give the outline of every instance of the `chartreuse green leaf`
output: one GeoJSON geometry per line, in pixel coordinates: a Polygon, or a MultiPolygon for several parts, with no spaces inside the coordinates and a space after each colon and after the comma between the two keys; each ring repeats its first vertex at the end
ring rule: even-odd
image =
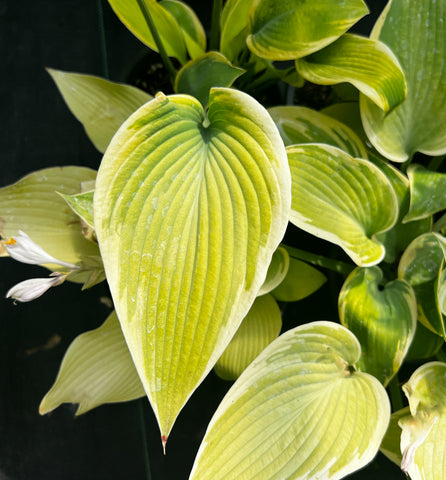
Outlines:
{"type": "Polygon", "coordinates": [[[282,281],[271,293],[279,301],[291,302],[300,300],[310,295],[316,291],[326,282],[327,278],[320,271],[304,262],[291,257],[289,267],[286,276],[282,281]]]}
{"type": "Polygon", "coordinates": [[[400,449],[401,432],[401,428],[399,425],[399,420],[404,417],[410,414],[410,407],[406,407],[396,412],[392,413],[389,425],[380,447],[380,451],[389,459],[400,467],[402,459],[402,455],[400,449]]]}
{"type": "Polygon", "coordinates": [[[354,157],[367,158],[367,152],[365,147],[357,135],[348,127],[342,123],[324,114],[306,107],[294,106],[271,107],[268,111],[276,124],[286,146],[305,143],[323,143],[340,148],[354,157]]]}
{"type": "Polygon", "coordinates": [[[335,480],[340,479],[371,461],[377,451],[389,423],[390,413],[389,401],[383,386],[371,375],[355,371],[354,366],[361,354],[359,343],[352,333],[338,324],[330,322],[313,322],[293,329],[283,334],[265,349],[240,376],[221,403],[209,425],[190,476],[190,480],[234,480],[325,479],[335,480]]]}
{"type": "Polygon", "coordinates": [[[402,470],[410,475],[411,480],[443,480],[446,469],[446,363],[438,362],[430,362],[418,368],[413,374],[407,383],[402,387],[408,399],[411,415],[400,419],[399,424],[402,429],[401,440],[401,449],[403,456],[401,466],[402,470]]]}
{"type": "MultiPolygon", "coordinates": [[[[144,0],[163,44],[168,55],[176,58],[182,64],[186,63],[186,44],[181,25],[179,25],[175,17],[170,11],[169,6],[167,8],[155,0],[144,0]]],[[[154,51],[158,51],[156,44],[139,6],[137,1],[119,0],[108,0],[115,13],[121,21],[137,38],[154,51]]]]}
{"type": "Polygon", "coordinates": [[[361,94],[360,102],[363,125],[371,142],[380,153],[392,161],[403,162],[410,158],[417,151],[430,155],[439,155],[446,152],[446,64],[444,60],[446,53],[446,0],[391,0],[375,27],[370,38],[384,42],[398,58],[406,77],[408,89],[407,99],[388,115],[367,97],[361,94]]]}
{"type": "Polygon", "coordinates": [[[70,403],[79,404],[76,415],[82,414],[102,404],[128,401],[144,396],[145,392],[137,373],[115,312],[113,312],[99,328],[79,335],[71,344],[64,357],[56,380],[54,384],[42,400],[38,412],[43,415],[55,409],[63,403],[70,403]]]}
{"type": "Polygon", "coordinates": [[[277,303],[271,295],[264,295],[256,298],[250,310],[242,322],[236,333],[222,355],[218,360],[214,368],[218,376],[226,380],[236,380],[247,367],[280,333],[282,322],[280,310],[277,303]]]}
{"type": "Polygon", "coordinates": [[[249,14],[249,28],[250,34],[247,38],[247,44],[251,51],[257,55],[272,60],[293,60],[310,54],[332,43],[343,34],[362,17],[368,13],[367,5],[361,0],[349,0],[341,3],[335,0],[314,0],[310,2],[299,0],[285,0],[278,2],[274,0],[253,1],[249,14]]]}
{"type": "Polygon", "coordinates": [[[163,0],[158,3],[167,10],[174,18],[181,29],[189,56],[195,58],[205,53],[206,47],[206,34],[202,25],[199,19],[193,10],[184,2],[176,0],[163,0]]]}
{"type": "Polygon", "coordinates": [[[398,277],[409,282],[414,289],[416,294],[418,306],[418,319],[424,326],[440,336],[445,337],[446,335],[444,320],[441,313],[438,297],[438,285],[444,254],[435,234],[431,233],[426,233],[416,238],[407,248],[401,257],[398,269],[398,277]]]}
{"type": "MultiPolygon", "coordinates": [[[[78,264],[84,256],[99,255],[98,246],[84,238],[80,219],[68,206],[65,201],[57,192],[70,195],[81,191],[81,183],[96,179],[96,172],[88,168],[69,166],[43,169],[27,175],[16,183],[0,189],[0,231],[4,239],[8,240],[22,230],[36,243],[52,256],[66,262],[78,264]]],[[[0,256],[7,256],[6,249],[0,244],[0,256]]]]}
{"type": "Polygon", "coordinates": [[[89,227],[94,228],[93,205],[93,201],[94,191],[89,191],[91,192],[80,193],[72,195],[66,195],[60,194],[72,209],[89,227]]]}
{"type": "Polygon", "coordinates": [[[126,121],[114,137],[99,170],[94,199],[95,226],[108,280],[122,328],[143,384],[157,417],[164,443],[181,408],[221,355],[247,313],[264,281],[271,258],[284,234],[288,222],[290,202],[290,175],[285,148],[276,127],[265,109],[247,94],[226,88],[213,88],[210,94],[207,116],[198,100],[185,95],[165,96],[161,94],[141,108],[126,121]]]}
{"type": "Polygon", "coordinates": [[[412,164],[408,170],[408,175],[410,183],[410,206],[409,211],[405,217],[404,221],[409,221],[428,217],[446,208],[446,174],[431,171],[420,165],[412,164]]]}
{"type": "Polygon", "coordinates": [[[387,178],[377,167],[367,160],[353,158],[343,151],[333,146],[318,144],[305,144],[286,147],[292,176],[292,206],[290,222],[306,231],[340,246],[358,266],[370,266],[378,263],[384,258],[385,248],[373,237],[378,233],[390,229],[394,224],[398,216],[398,206],[396,194],[387,178]]]}
{"type": "Polygon", "coordinates": [[[241,51],[246,49],[246,38],[248,34],[248,13],[253,0],[228,0],[224,5],[220,19],[221,36],[220,37],[220,52],[232,61],[236,61],[241,51]]]}
{"type": "Polygon", "coordinates": [[[267,294],[273,290],[279,285],[283,282],[287,275],[290,265],[290,257],[287,251],[283,247],[279,247],[274,253],[272,257],[270,265],[269,264],[267,275],[263,284],[258,293],[258,296],[267,294]]]}
{"type": "Polygon", "coordinates": [[[386,112],[393,109],[406,98],[407,92],[405,78],[397,59],[392,52],[384,43],[352,34],[344,34],[340,38],[323,49],[303,58],[296,60],[296,67],[299,73],[307,80],[314,83],[324,85],[331,85],[344,82],[349,82],[357,88],[381,109],[386,112]]]}
{"type": "Polygon", "coordinates": [[[179,93],[183,93],[191,95],[198,99],[205,108],[207,105],[211,87],[230,87],[235,80],[244,73],[243,69],[234,66],[221,54],[217,52],[209,52],[188,62],[178,73],[175,82],[175,91],[179,93]]]}
{"type": "Polygon", "coordinates": [[[405,280],[396,280],[385,283],[380,267],[375,266],[368,268],[357,268],[349,276],[342,287],[338,301],[340,319],[342,324],[354,333],[361,345],[362,355],[357,365],[360,369],[373,375],[386,386],[399,369],[410,346],[415,333],[417,318],[417,304],[415,294],[411,286],[405,280]]]}
{"type": "Polygon", "coordinates": [[[73,114],[83,125],[88,136],[94,145],[101,153],[105,151],[112,137],[126,118],[137,109],[153,97],[149,94],[133,86],[111,82],[102,78],[94,76],[49,69],[47,69],[56,84],[66,103],[73,114]]]}

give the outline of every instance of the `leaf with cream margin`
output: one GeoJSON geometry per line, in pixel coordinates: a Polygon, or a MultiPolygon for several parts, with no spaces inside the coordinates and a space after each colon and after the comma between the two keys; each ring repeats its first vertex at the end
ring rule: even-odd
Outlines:
{"type": "Polygon", "coordinates": [[[402,387],[409,401],[411,415],[400,419],[399,424],[402,429],[401,442],[401,449],[403,456],[401,466],[402,470],[410,475],[411,480],[443,480],[446,469],[446,363],[438,362],[430,362],[418,368],[412,375],[407,383],[402,387]]]}
{"type": "Polygon", "coordinates": [[[362,0],[351,0],[340,3],[335,0],[314,0],[310,2],[299,0],[283,0],[279,2],[275,0],[254,0],[249,12],[249,29],[250,33],[247,39],[248,46],[252,52],[261,57],[273,60],[294,60],[319,50],[333,42],[343,34],[361,18],[368,13],[368,8],[362,0]]]}
{"type": "Polygon", "coordinates": [[[269,266],[268,269],[267,275],[264,282],[257,295],[259,296],[264,295],[271,292],[283,282],[287,275],[290,265],[290,257],[287,251],[283,247],[279,247],[274,253],[269,266]]]}
{"type": "Polygon", "coordinates": [[[313,83],[321,85],[331,85],[349,81],[354,86],[385,112],[390,111],[403,102],[407,94],[407,88],[403,72],[396,58],[392,52],[384,43],[352,34],[344,34],[340,38],[323,49],[303,58],[296,60],[297,71],[307,80],[313,83]]]}
{"type": "MultiPolygon", "coordinates": [[[[47,252],[54,257],[70,263],[77,264],[81,261],[82,257],[99,254],[98,246],[83,237],[80,219],[68,206],[65,201],[57,192],[70,195],[80,192],[82,182],[96,179],[96,172],[88,168],[70,166],[49,168],[37,171],[30,174],[13,184],[0,189],[0,231],[3,237],[8,240],[22,230],[37,244],[47,252]]],[[[6,248],[0,252],[2,256],[7,256],[6,248]]],[[[60,265],[53,268],[59,269],[60,265]]]]}
{"type": "Polygon", "coordinates": [[[371,38],[382,42],[389,46],[399,61],[405,74],[408,88],[408,94],[406,100],[388,115],[364,95],[360,96],[361,115],[364,128],[371,142],[380,153],[390,160],[397,162],[405,162],[417,151],[429,155],[440,155],[446,153],[446,64],[444,60],[446,53],[446,0],[391,0],[373,29],[371,38]]]}
{"type": "Polygon", "coordinates": [[[282,326],[282,320],[279,306],[274,298],[270,295],[264,295],[256,298],[250,310],[242,322],[236,333],[222,355],[218,360],[214,368],[216,374],[224,380],[236,380],[248,366],[272,341],[278,337],[282,326]]]}
{"type": "Polygon", "coordinates": [[[376,266],[367,268],[357,268],[347,278],[340,292],[338,301],[340,322],[354,333],[361,345],[362,355],[357,365],[359,369],[373,375],[386,386],[400,368],[414,337],[417,320],[417,301],[412,287],[405,280],[396,280],[385,283],[381,269],[376,266]]]}
{"type": "Polygon", "coordinates": [[[303,144],[287,147],[292,179],[292,204],[290,220],[296,226],[310,233],[340,246],[358,266],[370,266],[379,263],[385,255],[385,247],[374,238],[376,234],[390,229],[396,222],[398,215],[397,197],[389,181],[379,168],[367,160],[354,158],[338,148],[321,144],[303,144]]]}
{"type": "Polygon", "coordinates": [[[70,345],[64,357],[56,380],[54,384],[42,400],[38,412],[43,415],[48,413],[64,403],[79,404],[75,415],[82,414],[102,404],[129,401],[145,395],[144,389],[139,378],[123,335],[115,312],[112,312],[103,325],[96,329],[79,335],[70,345]]]}
{"type": "Polygon", "coordinates": [[[241,480],[324,479],[337,480],[357,470],[372,460],[377,452],[391,417],[389,401],[383,386],[369,374],[355,371],[354,366],[362,354],[359,343],[352,333],[340,325],[332,322],[313,322],[287,331],[266,348],[243,373],[228,392],[211,420],[193,467],[190,480],[241,480]]]}
{"type": "Polygon", "coordinates": [[[73,115],[82,123],[88,136],[94,145],[101,153],[105,151],[112,137],[126,118],[137,109],[153,97],[147,93],[133,86],[113,82],[94,76],[48,69],[49,73],[56,84],[63,98],[73,115]]]}
{"type": "Polygon", "coordinates": [[[380,447],[380,451],[390,460],[400,467],[402,459],[402,455],[400,450],[401,432],[401,428],[399,425],[399,420],[404,417],[410,414],[409,406],[404,408],[391,414],[390,422],[387,430],[380,447]]]}
{"type": "Polygon", "coordinates": [[[278,128],[282,138],[286,146],[295,144],[312,143],[322,143],[334,146],[340,148],[354,157],[367,158],[367,150],[357,135],[348,127],[342,123],[324,114],[306,107],[294,106],[282,106],[278,107],[273,107],[268,110],[278,128]]]}
{"type": "Polygon", "coordinates": [[[265,279],[272,256],[285,232],[288,221],[290,204],[290,174],[285,148],[276,127],[265,109],[248,94],[227,88],[213,88],[210,94],[207,116],[198,100],[185,95],[164,96],[160,94],[132,115],[115,135],[99,169],[94,199],[95,227],[112,295],[125,337],[159,424],[164,445],[181,408],[221,355],[253,303],[265,279]]]}

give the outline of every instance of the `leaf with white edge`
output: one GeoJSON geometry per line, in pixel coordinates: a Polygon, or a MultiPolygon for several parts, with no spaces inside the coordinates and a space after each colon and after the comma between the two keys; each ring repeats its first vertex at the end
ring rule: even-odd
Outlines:
{"type": "Polygon", "coordinates": [[[358,266],[370,266],[379,263],[385,255],[385,247],[373,237],[378,233],[390,229],[396,222],[398,215],[397,197],[389,181],[379,168],[367,160],[354,158],[338,148],[320,144],[305,144],[287,147],[292,179],[292,205],[290,220],[296,226],[310,233],[340,246],[358,266]]]}
{"type": "MultiPolygon", "coordinates": [[[[155,0],[144,0],[146,6],[149,11],[159,35],[168,55],[176,58],[182,64],[187,63],[186,44],[183,32],[182,27],[168,9],[155,0]]],[[[134,35],[142,42],[154,51],[159,51],[137,1],[119,0],[108,0],[115,13],[121,21],[130,31],[134,35]]]]}
{"type": "Polygon", "coordinates": [[[71,344],[67,351],[61,364],[57,378],[54,384],[42,400],[38,412],[43,415],[48,413],[64,403],[79,404],[76,415],[82,414],[102,404],[129,401],[144,396],[145,392],[137,373],[115,312],[113,312],[99,328],[79,335],[71,344]]]}
{"type": "Polygon", "coordinates": [[[445,322],[442,316],[438,299],[438,288],[444,254],[435,234],[431,233],[426,233],[418,237],[407,247],[400,260],[398,268],[398,277],[409,282],[414,289],[416,294],[418,306],[418,320],[427,328],[433,332],[446,338],[445,322]]]}
{"type": "Polygon", "coordinates": [[[338,300],[340,323],[353,332],[361,344],[362,355],[357,365],[360,369],[373,375],[386,386],[400,368],[414,337],[417,320],[417,301],[412,287],[405,280],[395,280],[387,283],[383,282],[383,273],[378,266],[367,268],[357,268],[347,278],[341,290],[338,300]]]}
{"type": "Polygon", "coordinates": [[[270,264],[268,268],[267,275],[264,282],[257,295],[260,296],[269,293],[282,283],[282,281],[286,278],[290,265],[290,258],[288,253],[283,247],[279,247],[274,253],[270,264]]]}
{"type": "Polygon", "coordinates": [[[224,398],[211,421],[195,461],[190,480],[241,480],[324,479],[337,480],[357,470],[372,460],[377,452],[391,417],[389,401],[383,386],[371,375],[353,370],[361,354],[359,342],[346,328],[332,322],[313,322],[293,329],[283,334],[265,349],[242,374],[224,398]]]}
{"type": "Polygon", "coordinates": [[[304,262],[291,257],[289,267],[286,275],[282,282],[270,293],[279,301],[292,302],[300,300],[310,295],[319,289],[327,280],[325,275],[310,265],[304,262]]]}
{"type": "Polygon", "coordinates": [[[206,47],[206,34],[202,25],[199,19],[193,10],[184,2],[176,0],[163,0],[158,3],[167,10],[175,19],[177,23],[181,28],[188,53],[191,58],[195,58],[205,53],[206,47]]]}
{"type": "Polygon", "coordinates": [[[346,34],[323,49],[303,58],[296,60],[296,67],[299,73],[307,80],[313,83],[323,85],[331,85],[344,82],[348,82],[353,85],[385,112],[391,111],[405,99],[407,94],[407,88],[404,76],[398,61],[392,52],[384,43],[352,34],[346,34]]]}
{"type": "Polygon", "coordinates": [[[250,310],[242,322],[236,333],[222,355],[218,360],[214,368],[216,374],[224,380],[233,380],[237,379],[253,360],[274,340],[278,337],[282,326],[282,320],[279,307],[275,299],[270,295],[264,295],[256,298],[250,310]]]}
{"type": "Polygon", "coordinates": [[[116,132],[121,124],[137,109],[153,97],[147,93],[133,86],[113,82],[94,76],[48,69],[49,73],[54,81],[67,105],[73,114],[83,125],[88,136],[94,145],[101,153],[105,151],[112,137],[116,132]]]}
{"type": "Polygon", "coordinates": [[[283,0],[279,2],[275,0],[255,0],[252,5],[249,14],[249,28],[250,34],[247,38],[248,46],[252,52],[261,57],[273,60],[293,60],[310,54],[332,43],[343,34],[361,18],[369,12],[363,0],[351,0],[340,3],[336,0],[314,0],[310,2],[299,0],[283,0]]]}
{"type": "Polygon", "coordinates": [[[403,221],[410,221],[428,217],[435,213],[439,212],[446,209],[446,174],[431,171],[420,165],[413,164],[409,166],[408,173],[410,184],[410,206],[409,211],[403,221]]]}
{"type": "Polygon", "coordinates": [[[99,170],[94,199],[95,227],[111,291],[122,328],[147,394],[157,417],[164,443],[180,410],[221,355],[247,313],[265,279],[272,256],[285,232],[288,221],[290,204],[290,174],[285,148],[276,127],[265,109],[248,94],[226,88],[211,89],[207,116],[198,100],[185,95],[158,95],[129,118],[114,137],[99,170]]]}
{"type": "Polygon", "coordinates": [[[357,135],[348,127],[339,121],[310,108],[295,106],[282,106],[280,107],[273,107],[268,110],[270,114],[277,126],[286,146],[295,144],[312,143],[322,143],[334,146],[340,148],[354,157],[367,158],[367,150],[357,135]]]}
{"type": "Polygon", "coordinates": [[[406,76],[408,91],[407,99],[388,115],[364,95],[360,97],[361,114],[364,128],[371,142],[380,153],[392,161],[403,162],[409,159],[417,151],[430,155],[440,155],[446,152],[446,64],[444,60],[446,53],[446,0],[393,0],[384,11],[381,19],[376,24],[371,36],[374,40],[379,40],[388,45],[398,59],[406,76]]]}
{"type": "Polygon", "coordinates": [[[220,52],[232,61],[236,61],[241,51],[247,48],[246,42],[246,38],[248,34],[248,13],[253,0],[228,0],[225,4],[222,11],[220,19],[221,34],[220,39],[220,52]]]}
{"type": "Polygon", "coordinates": [[[196,97],[205,108],[207,105],[211,87],[230,87],[237,78],[246,71],[234,66],[221,54],[217,52],[209,52],[201,56],[190,61],[179,71],[175,80],[175,91],[178,93],[184,93],[196,97]]]}
{"type": "Polygon", "coordinates": [[[401,428],[399,425],[399,420],[404,417],[410,414],[410,410],[409,407],[405,407],[397,412],[392,413],[389,425],[380,447],[380,451],[390,460],[400,467],[402,459],[402,455],[400,450],[401,428]]]}
{"type": "Polygon", "coordinates": [[[401,418],[399,424],[402,429],[401,442],[401,449],[403,456],[401,467],[403,471],[409,474],[412,480],[444,480],[444,475],[446,471],[446,457],[445,453],[446,447],[446,363],[438,362],[430,362],[418,368],[412,375],[407,383],[403,386],[403,390],[408,398],[411,416],[401,418]]]}
{"type": "Polygon", "coordinates": [[[71,195],[61,195],[67,203],[72,209],[89,227],[94,228],[93,205],[93,201],[94,191],[88,192],[71,195]]]}
{"type": "MultiPolygon", "coordinates": [[[[83,167],[56,167],[37,171],[26,176],[14,184],[4,187],[0,189],[0,233],[7,241],[22,229],[37,244],[53,257],[75,264],[79,263],[83,256],[94,255],[99,255],[98,246],[84,238],[80,219],[67,205],[65,201],[57,192],[70,195],[80,192],[82,182],[95,179],[96,171],[83,167]]],[[[6,249],[0,252],[1,256],[7,256],[6,249]]]]}

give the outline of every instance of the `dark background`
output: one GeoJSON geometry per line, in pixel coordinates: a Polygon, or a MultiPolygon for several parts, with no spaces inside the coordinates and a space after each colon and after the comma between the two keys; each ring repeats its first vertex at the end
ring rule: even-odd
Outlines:
{"type": "MultiPolygon", "coordinates": [[[[199,388],[180,415],[167,444],[167,456],[163,456],[156,421],[146,399],[123,404],[103,406],[74,419],[74,406],[64,405],[48,416],[40,417],[38,411],[39,402],[52,384],[65,351],[76,336],[101,324],[110,312],[100,299],[108,294],[106,286],[100,285],[84,292],[76,285],[66,284],[33,302],[16,306],[2,297],[11,286],[27,278],[41,275],[41,269],[20,264],[9,259],[1,259],[0,269],[0,480],[118,480],[131,479],[180,480],[187,479],[197,450],[208,422],[230,384],[219,380],[212,372],[199,388]],[[61,340],[50,349],[47,344],[56,334],[61,340]],[[147,471],[146,456],[148,451],[151,472],[147,471]]],[[[31,171],[56,165],[80,165],[97,168],[101,157],[89,141],[80,125],[69,112],[44,67],[106,76],[115,81],[126,81],[134,65],[147,53],[147,49],[122,26],[105,0],[52,0],[26,1],[0,0],[0,58],[2,74],[0,88],[0,187],[12,183],[31,171]]],[[[285,328],[300,322],[333,318],[334,304],[325,300],[330,293],[325,286],[319,294],[320,301],[311,298],[288,307],[284,323],[285,328]]],[[[349,478],[404,478],[397,468],[380,455],[373,465],[349,478]]],[[[196,0],[189,2],[208,29],[211,2],[196,0]]],[[[359,24],[364,34],[368,32],[386,1],[369,2],[373,14],[359,24]]]]}

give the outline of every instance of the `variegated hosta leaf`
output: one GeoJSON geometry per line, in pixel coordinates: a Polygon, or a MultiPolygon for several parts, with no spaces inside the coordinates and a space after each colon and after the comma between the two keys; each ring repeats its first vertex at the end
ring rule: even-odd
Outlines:
{"type": "Polygon", "coordinates": [[[380,447],[380,451],[390,460],[400,467],[401,464],[402,456],[400,448],[401,434],[401,428],[399,425],[399,420],[403,417],[405,417],[411,413],[409,407],[405,407],[397,412],[392,413],[389,425],[380,447]]]}
{"type": "Polygon", "coordinates": [[[427,328],[433,332],[444,337],[446,336],[445,324],[440,309],[438,297],[438,285],[444,254],[442,249],[435,234],[431,233],[426,233],[416,238],[407,248],[401,258],[398,268],[398,277],[405,280],[414,288],[416,294],[418,307],[418,320],[427,328]]]}
{"type": "Polygon", "coordinates": [[[284,234],[288,222],[290,202],[290,174],[285,150],[278,131],[265,109],[247,94],[226,88],[211,89],[207,118],[198,100],[185,95],[165,96],[161,94],[140,109],[125,122],[113,139],[99,170],[94,199],[95,227],[108,279],[122,328],[147,394],[154,409],[165,441],[181,408],[221,355],[247,313],[265,279],[272,256],[284,234]]]}
{"type": "Polygon", "coordinates": [[[232,61],[236,61],[241,51],[246,48],[246,38],[248,34],[248,13],[253,0],[228,0],[225,4],[222,11],[220,19],[221,34],[220,37],[220,52],[232,61]]]}
{"type": "Polygon", "coordinates": [[[218,360],[214,368],[218,376],[226,380],[236,380],[252,361],[279,335],[282,324],[282,320],[279,307],[275,299],[270,295],[264,295],[256,298],[256,299],[248,313],[242,322],[236,333],[222,355],[218,360]]]}
{"type": "Polygon", "coordinates": [[[404,76],[398,61],[392,52],[384,43],[359,36],[350,34],[344,34],[340,38],[323,49],[296,61],[296,67],[299,73],[307,80],[314,83],[324,85],[331,85],[343,82],[349,82],[365,95],[380,108],[386,112],[393,109],[405,99],[407,94],[407,88],[404,76]]]}
{"type": "Polygon", "coordinates": [[[72,195],[61,195],[64,199],[72,209],[89,227],[94,228],[93,205],[93,200],[94,192],[92,191],[90,192],[80,193],[72,195]]]}
{"type": "Polygon", "coordinates": [[[315,322],[300,326],[283,334],[265,349],[242,374],[224,398],[210,423],[190,476],[191,480],[241,480],[324,479],[337,480],[362,467],[375,456],[388,425],[390,414],[390,406],[385,390],[377,380],[368,374],[355,371],[353,366],[360,357],[360,345],[352,333],[338,324],[330,322],[315,322]]]}
{"type": "Polygon", "coordinates": [[[290,265],[290,257],[287,251],[283,247],[279,247],[274,253],[272,257],[270,265],[269,264],[267,275],[263,284],[258,293],[258,296],[265,295],[273,290],[284,281],[287,275],[290,265]]]}
{"type": "Polygon", "coordinates": [[[361,18],[369,12],[363,0],[351,0],[340,3],[335,0],[314,0],[310,2],[299,0],[288,0],[279,2],[275,0],[253,1],[249,14],[249,28],[250,34],[247,38],[247,43],[251,51],[260,57],[275,60],[293,60],[310,54],[326,46],[336,40],[361,18]]]}
{"type": "MultiPolygon", "coordinates": [[[[22,229],[36,243],[55,258],[74,264],[79,263],[83,256],[99,255],[98,247],[84,238],[79,217],[68,207],[65,201],[57,192],[69,195],[77,193],[81,190],[81,183],[85,181],[94,180],[97,172],[84,167],[56,167],[37,171],[26,176],[14,184],[0,189],[0,231],[3,237],[8,240],[22,229]]],[[[7,256],[6,248],[0,252],[2,256],[7,256]]]]}
{"type": "Polygon", "coordinates": [[[111,82],[102,78],[94,76],[49,69],[47,69],[56,84],[66,103],[73,114],[83,125],[87,134],[94,145],[101,153],[105,151],[112,137],[126,118],[137,109],[153,97],[149,94],[133,86],[111,82]]]}
{"type": "Polygon", "coordinates": [[[355,334],[361,345],[362,355],[357,365],[360,369],[373,375],[386,386],[399,369],[414,337],[417,319],[417,306],[415,294],[410,285],[405,280],[395,280],[384,284],[382,270],[377,266],[368,268],[357,268],[349,275],[340,292],[338,303],[341,323],[355,334]]]}
{"type": "Polygon", "coordinates": [[[278,301],[292,302],[300,300],[310,295],[316,291],[326,282],[327,278],[320,271],[304,262],[291,257],[289,267],[286,276],[282,281],[271,293],[278,301]]]}
{"type": "Polygon", "coordinates": [[[360,100],[363,125],[371,142],[380,153],[392,161],[404,162],[417,151],[430,155],[439,155],[446,152],[446,64],[444,60],[446,53],[446,0],[392,0],[386,8],[372,33],[372,38],[388,45],[400,62],[406,77],[408,88],[408,94],[406,100],[388,115],[362,94],[360,100]]]}
{"type": "Polygon", "coordinates": [[[94,330],[79,335],[71,344],[64,357],[56,380],[54,384],[42,400],[38,412],[43,415],[55,409],[63,403],[70,403],[79,404],[76,415],[82,414],[104,403],[124,402],[144,396],[144,389],[139,378],[123,335],[115,311],[107,319],[102,326],[94,330]]]}
{"type": "Polygon", "coordinates": [[[370,266],[378,263],[384,258],[385,248],[373,237],[378,233],[390,229],[394,224],[398,216],[398,206],[395,192],[384,174],[374,165],[366,160],[353,158],[342,150],[328,145],[316,144],[305,144],[287,147],[288,155],[292,177],[292,206],[290,222],[306,231],[341,246],[358,266],[370,266]]]}
{"type": "Polygon", "coordinates": [[[322,143],[334,146],[340,148],[354,157],[367,158],[367,150],[357,135],[348,127],[342,123],[328,116],[309,108],[296,106],[271,107],[268,111],[276,124],[286,146],[305,143],[322,143]]]}
{"type": "Polygon", "coordinates": [[[409,211],[404,220],[410,221],[427,217],[446,208],[446,174],[431,171],[420,165],[412,164],[408,170],[408,175],[410,183],[410,206],[409,211]]]}
{"type": "Polygon", "coordinates": [[[430,362],[417,369],[403,388],[406,395],[408,397],[411,415],[400,419],[399,425],[402,429],[401,442],[401,449],[403,456],[401,468],[410,475],[411,480],[444,480],[446,469],[446,363],[438,362],[430,362]]]}
{"type": "MultiPolygon", "coordinates": [[[[372,147],[362,126],[361,118],[359,108],[359,102],[355,102],[349,101],[350,102],[336,103],[322,109],[321,113],[329,116],[341,122],[353,130],[360,139],[364,145],[370,148],[372,147]]],[[[369,153],[368,156],[364,158],[369,158],[369,153]]]]}

